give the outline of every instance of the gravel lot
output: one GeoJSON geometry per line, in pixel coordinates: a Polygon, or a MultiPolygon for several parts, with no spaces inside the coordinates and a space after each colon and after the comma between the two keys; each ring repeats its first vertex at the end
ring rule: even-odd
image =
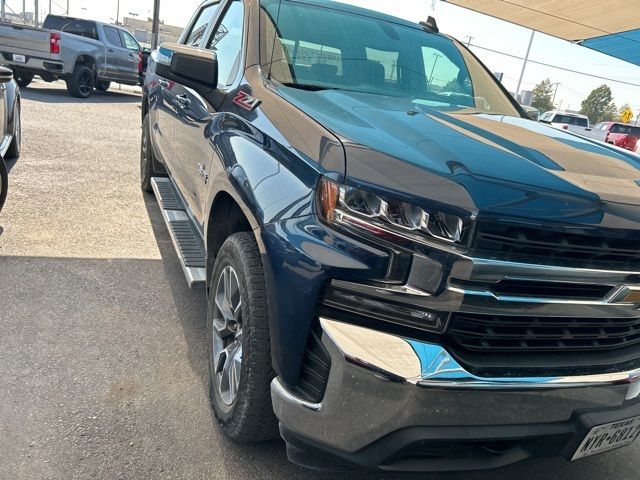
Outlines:
{"type": "MultiPolygon", "coordinates": [[[[61,84],[49,85],[39,82],[23,92],[24,156],[11,167],[9,199],[0,217],[0,480],[9,479],[287,479],[313,479],[391,478],[366,474],[331,474],[304,471],[288,463],[281,441],[257,446],[232,444],[222,437],[208,406],[204,332],[205,302],[203,289],[188,289],[154,198],[142,194],[138,186],[139,95],[114,91],[81,102],[69,97],[61,84]]],[[[419,478],[456,480],[525,479],[640,479],[640,447],[635,447],[573,464],[561,460],[533,461],[492,473],[425,476],[419,478]]]]}

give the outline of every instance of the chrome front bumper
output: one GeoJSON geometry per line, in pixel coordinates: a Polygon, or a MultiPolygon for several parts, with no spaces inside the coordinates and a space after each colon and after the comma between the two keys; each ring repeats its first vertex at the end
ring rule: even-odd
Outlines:
{"type": "Polygon", "coordinates": [[[624,408],[640,403],[640,370],[612,374],[575,377],[526,378],[480,378],[469,373],[441,346],[347,324],[321,317],[322,340],[331,357],[331,368],[325,395],[321,403],[309,403],[295,396],[276,377],[271,387],[274,410],[283,427],[302,437],[344,452],[355,452],[394,432],[411,427],[500,427],[547,424],[570,421],[577,412],[624,408]]]}

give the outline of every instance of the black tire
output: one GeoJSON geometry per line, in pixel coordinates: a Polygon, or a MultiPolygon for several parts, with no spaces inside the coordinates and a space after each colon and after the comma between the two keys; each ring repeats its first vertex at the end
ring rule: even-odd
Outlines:
{"type": "Polygon", "coordinates": [[[90,68],[81,65],[76,67],[71,77],[67,81],[67,88],[70,95],[77,98],[86,99],[92,95],[95,84],[95,80],[93,72],[90,68]]]}
{"type": "Polygon", "coordinates": [[[6,158],[14,160],[20,158],[21,148],[22,133],[21,114],[21,110],[20,103],[16,102],[14,109],[14,129],[13,138],[11,143],[8,149],[6,154],[6,158]]]}
{"type": "Polygon", "coordinates": [[[31,83],[33,81],[34,75],[30,73],[19,71],[18,71],[14,73],[14,78],[16,82],[20,88],[27,88],[31,83]]]}
{"type": "Polygon", "coordinates": [[[151,183],[152,176],[164,176],[156,173],[154,169],[155,159],[151,141],[149,116],[148,114],[143,118],[141,145],[140,160],[141,182],[141,189],[146,192],[151,193],[153,190],[151,183]]]}
{"type": "Polygon", "coordinates": [[[270,384],[275,376],[271,361],[269,321],[266,286],[260,253],[252,232],[236,233],[228,238],[221,248],[215,262],[208,302],[207,325],[208,356],[210,397],[211,405],[225,435],[233,440],[243,442],[256,442],[269,440],[278,437],[277,421],[271,403],[270,384]],[[231,403],[223,398],[224,393],[221,384],[222,374],[216,373],[216,363],[214,359],[214,322],[219,316],[220,309],[216,306],[220,282],[224,283],[224,272],[229,272],[229,266],[236,275],[240,302],[238,309],[240,321],[236,324],[235,335],[238,331],[242,332],[240,342],[234,337],[235,343],[241,345],[240,373],[235,397],[231,403]]]}
{"type": "Polygon", "coordinates": [[[7,196],[8,186],[8,175],[6,165],[3,159],[0,156],[0,212],[4,205],[7,196]]]}
{"type": "Polygon", "coordinates": [[[97,81],[95,85],[95,89],[102,92],[105,92],[109,90],[111,83],[112,82],[106,81],[97,81]]]}

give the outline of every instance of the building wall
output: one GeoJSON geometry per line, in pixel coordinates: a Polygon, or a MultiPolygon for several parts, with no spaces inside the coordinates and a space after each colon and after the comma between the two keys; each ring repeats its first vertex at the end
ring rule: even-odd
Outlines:
{"type": "MultiPolygon", "coordinates": [[[[152,20],[150,19],[145,20],[136,18],[124,17],[122,27],[128,30],[140,43],[148,46],[151,44],[152,36],[152,20]]],[[[183,31],[183,27],[173,26],[162,23],[160,25],[159,38],[159,44],[167,42],[177,42],[183,31]]]]}

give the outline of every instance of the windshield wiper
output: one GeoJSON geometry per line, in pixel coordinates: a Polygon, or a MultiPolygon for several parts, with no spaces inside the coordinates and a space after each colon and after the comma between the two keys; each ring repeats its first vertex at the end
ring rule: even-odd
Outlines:
{"type": "Polygon", "coordinates": [[[304,84],[292,82],[281,82],[282,85],[293,88],[310,91],[336,90],[336,88],[331,87],[312,84],[304,84]]]}

